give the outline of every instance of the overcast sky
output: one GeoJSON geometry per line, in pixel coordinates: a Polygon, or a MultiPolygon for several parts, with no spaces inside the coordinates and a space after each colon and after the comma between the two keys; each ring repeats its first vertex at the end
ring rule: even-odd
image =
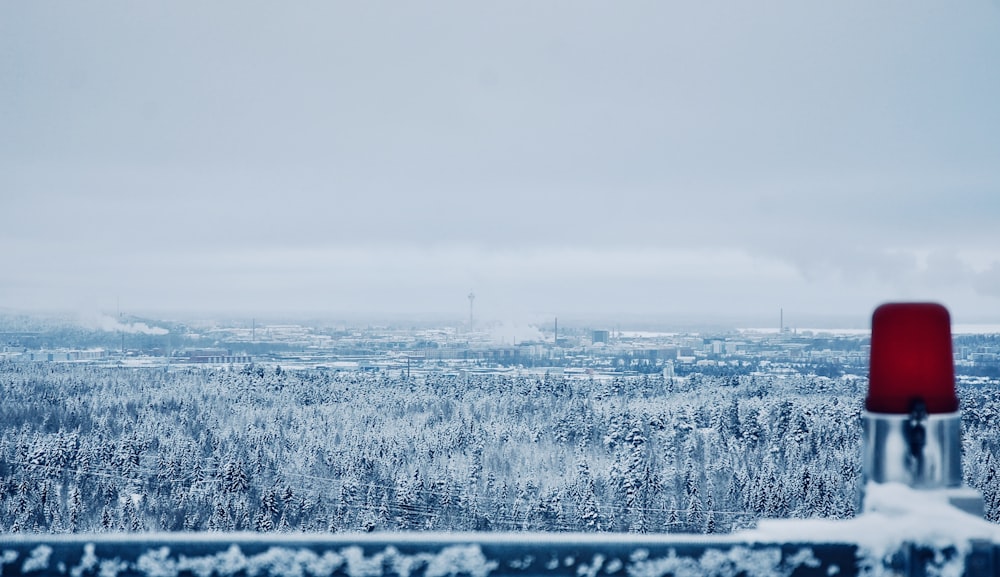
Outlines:
{"type": "Polygon", "coordinates": [[[831,314],[865,319],[883,300],[941,300],[961,322],[1000,319],[1000,0],[599,2],[589,0],[289,2],[218,1],[0,2],[0,309],[124,310],[134,313],[443,313],[465,318],[471,289],[482,318],[594,313],[766,316],[831,314]]]}

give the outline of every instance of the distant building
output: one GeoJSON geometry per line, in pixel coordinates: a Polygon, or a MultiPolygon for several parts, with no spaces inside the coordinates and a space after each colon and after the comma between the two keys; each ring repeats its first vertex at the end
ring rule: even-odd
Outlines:
{"type": "Polygon", "coordinates": [[[25,351],[19,355],[21,360],[30,361],[61,362],[88,361],[105,359],[109,356],[106,351],[102,349],[76,350],[49,350],[25,351]]]}
{"type": "Polygon", "coordinates": [[[252,358],[248,355],[244,354],[233,355],[231,351],[226,349],[203,349],[190,351],[188,355],[188,362],[202,364],[248,364],[252,362],[252,358]]]}
{"type": "Polygon", "coordinates": [[[610,332],[607,330],[593,330],[592,333],[592,343],[596,344],[599,343],[603,343],[607,344],[610,339],[610,332]]]}

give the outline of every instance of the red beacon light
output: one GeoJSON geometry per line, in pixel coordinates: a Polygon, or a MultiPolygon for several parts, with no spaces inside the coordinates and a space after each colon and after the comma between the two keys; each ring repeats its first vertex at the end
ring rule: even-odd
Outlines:
{"type": "Polygon", "coordinates": [[[872,413],[907,414],[923,405],[929,414],[953,413],[958,411],[958,400],[955,390],[954,368],[949,313],[944,306],[934,303],[889,303],[878,307],[873,314],[872,321],[869,391],[864,408],[872,413]]]}
{"type": "Polygon", "coordinates": [[[863,470],[866,483],[902,483],[914,488],[936,490],[946,493],[949,501],[966,511],[982,515],[982,496],[977,492],[962,485],[961,454],[961,422],[955,384],[950,315],[944,306],[934,303],[888,303],[877,307],[872,318],[869,389],[863,414],[863,470]]]}

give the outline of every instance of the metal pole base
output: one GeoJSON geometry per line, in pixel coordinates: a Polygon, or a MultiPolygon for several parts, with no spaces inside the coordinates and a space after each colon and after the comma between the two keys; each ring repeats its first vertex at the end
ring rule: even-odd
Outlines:
{"type": "Polygon", "coordinates": [[[864,442],[863,451],[863,464],[864,480],[879,483],[896,482],[920,489],[959,488],[962,484],[961,457],[961,425],[959,412],[940,414],[923,415],[915,424],[913,415],[872,413],[865,410],[862,416],[864,442]]]}

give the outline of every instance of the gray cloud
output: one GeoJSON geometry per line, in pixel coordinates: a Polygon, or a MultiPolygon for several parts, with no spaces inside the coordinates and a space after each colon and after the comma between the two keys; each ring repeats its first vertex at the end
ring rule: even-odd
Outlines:
{"type": "Polygon", "coordinates": [[[879,300],[914,295],[945,299],[967,310],[1000,315],[985,271],[1000,259],[995,221],[1000,211],[1000,70],[992,60],[1000,50],[1000,18],[992,5],[941,6],[931,2],[875,6],[859,1],[819,6],[779,0],[750,5],[574,2],[297,3],[291,6],[228,2],[125,3],[103,1],[81,5],[14,3],[0,7],[0,242],[10,250],[10,271],[0,277],[0,297],[13,305],[72,304],[90,308],[112,293],[129,292],[144,307],[234,308],[324,306],[442,310],[476,284],[505,309],[665,309],[772,308],[779,301],[819,312],[861,309],[879,300]],[[961,256],[977,249],[988,254],[974,266],[961,256]]]}
{"type": "Polygon", "coordinates": [[[992,297],[1000,297],[1000,263],[995,262],[986,270],[975,276],[975,289],[981,294],[992,297]]]}

